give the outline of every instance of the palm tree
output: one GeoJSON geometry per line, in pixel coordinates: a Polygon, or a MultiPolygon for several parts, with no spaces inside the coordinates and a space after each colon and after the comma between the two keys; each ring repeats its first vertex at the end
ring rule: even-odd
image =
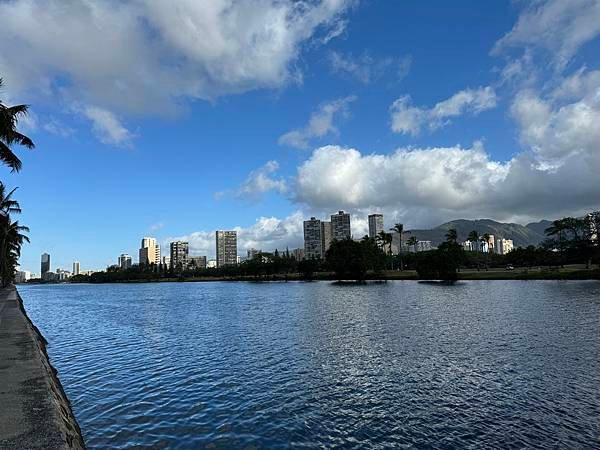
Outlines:
{"type": "Polygon", "coordinates": [[[545,234],[548,236],[557,236],[558,240],[559,251],[561,262],[561,266],[563,266],[563,256],[565,241],[565,233],[567,229],[567,225],[564,219],[560,219],[552,222],[551,226],[545,229],[545,234]]]}
{"type": "Polygon", "coordinates": [[[410,247],[413,247],[414,252],[416,253],[416,246],[418,242],[418,240],[415,236],[411,236],[407,241],[407,245],[410,247]]]}
{"type": "MultiPolygon", "coordinates": [[[[18,132],[17,127],[19,117],[23,116],[27,114],[28,106],[24,105],[8,106],[3,104],[0,99],[0,161],[11,168],[11,172],[17,172],[21,169],[22,163],[12,150],[11,147],[15,145],[20,145],[30,149],[34,148],[34,144],[30,138],[18,132]]],[[[2,86],[2,80],[0,77],[0,89],[2,86]]]]}
{"type": "Polygon", "coordinates": [[[454,228],[450,229],[449,229],[445,235],[447,243],[457,243],[458,236],[457,233],[456,229],[452,229],[454,228]]]}
{"type": "Polygon", "coordinates": [[[386,233],[386,232],[382,230],[377,234],[376,239],[377,243],[388,256],[392,255],[391,254],[392,234],[390,233],[386,233]]]}
{"type": "Polygon", "coordinates": [[[21,212],[21,210],[18,202],[12,199],[13,194],[17,188],[14,189],[7,194],[4,184],[0,181],[0,215],[7,216],[13,213],[17,214],[21,212]]]}
{"type": "Polygon", "coordinates": [[[399,253],[400,267],[400,271],[403,271],[402,249],[402,236],[404,229],[404,225],[401,223],[397,223],[389,230],[398,233],[399,239],[399,250],[398,255],[399,253]]]}
{"type": "Polygon", "coordinates": [[[8,216],[0,218],[0,277],[2,286],[5,287],[14,280],[14,275],[18,262],[21,253],[21,249],[23,242],[29,242],[29,238],[23,233],[30,232],[27,227],[19,225],[18,221],[12,222],[8,216]]]}
{"type": "Polygon", "coordinates": [[[477,252],[478,248],[479,236],[477,231],[475,230],[474,230],[470,232],[467,239],[472,245],[477,243],[477,245],[475,245],[475,249],[477,252]]]}

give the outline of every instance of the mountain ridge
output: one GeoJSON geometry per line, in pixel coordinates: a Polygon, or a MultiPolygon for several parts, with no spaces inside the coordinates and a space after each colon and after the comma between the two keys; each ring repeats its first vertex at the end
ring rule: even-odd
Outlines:
{"type": "Polygon", "coordinates": [[[446,239],[445,235],[449,229],[456,229],[459,242],[465,241],[471,231],[476,230],[480,236],[486,233],[492,235],[497,239],[499,238],[512,239],[515,247],[525,247],[529,245],[538,245],[548,237],[544,234],[544,230],[550,226],[552,222],[544,219],[537,222],[532,222],[525,225],[513,223],[507,223],[495,221],[491,219],[456,219],[442,224],[430,229],[415,229],[406,231],[406,236],[414,236],[419,240],[432,241],[432,245],[438,245],[446,239]]]}

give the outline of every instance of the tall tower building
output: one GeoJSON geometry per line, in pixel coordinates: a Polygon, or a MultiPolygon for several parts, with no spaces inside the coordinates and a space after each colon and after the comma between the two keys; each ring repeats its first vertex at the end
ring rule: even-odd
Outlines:
{"type": "Polygon", "coordinates": [[[170,263],[172,268],[175,269],[182,270],[186,268],[188,264],[189,246],[188,242],[179,241],[175,241],[170,243],[170,263]]]}
{"type": "Polygon", "coordinates": [[[139,264],[142,265],[156,264],[156,265],[160,264],[160,247],[157,243],[155,238],[148,237],[144,237],[141,243],[141,247],[139,251],[139,264]]]}
{"type": "Polygon", "coordinates": [[[332,226],[331,222],[323,221],[321,223],[321,230],[322,250],[322,254],[325,258],[325,254],[329,248],[333,239],[332,234],[332,226]]]}
{"type": "Polygon", "coordinates": [[[321,259],[324,253],[323,251],[322,224],[320,220],[313,217],[308,220],[303,222],[304,234],[304,254],[306,259],[321,259]]]}
{"type": "Polygon", "coordinates": [[[46,273],[50,271],[50,255],[44,252],[41,256],[41,277],[43,277],[46,273]]]}
{"type": "Polygon", "coordinates": [[[331,215],[332,235],[333,239],[338,240],[350,239],[351,235],[350,214],[340,211],[336,214],[331,215]]]}
{"type": "Polygon", "coordinates": [[[75,261],[74,263],[73,261],[73,267],[72,274],[73,276],[81,274],[80,273],[80,263],[79,261],[75,261]]]}
{"type": "Polygon", "coordinates": [[[233,265],[237,264],[237,231],[216,231],[215,235],[216,239],[216,253],[217,267],[223,267],[229,265],[233,265]]]}
{"type": "Polygon", "coordinates": [[[372,214],[368,216],[369,238],[376,239],[377,235],[384,230],[384,222],[382,214],[372,214]]]}
{"type": "Polygon", "coordinates": [[[123,270],[131,268],[132,264],[132,258],[130,255],[126,254],[121,254],[118,259],[118,264],[119,268],[123,270]]]}

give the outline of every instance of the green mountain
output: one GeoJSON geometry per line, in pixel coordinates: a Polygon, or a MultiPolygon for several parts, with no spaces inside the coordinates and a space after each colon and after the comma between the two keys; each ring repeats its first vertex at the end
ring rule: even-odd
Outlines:
{"type": "Polygon", "coordinates": [[[528,224],[525,226],[514,223],[503,223],[488,219],[469,220],[463,219],[459,219],[442,224],[430,230],[420,229],[410,230],[404,239],[413,236],[420,240],[427,240],[432,241],[433,245],[438,245],[446,239],[445,236],[448,230],[453,228],[457,230],[459,242],[465,241],[469,233],[474,230],[481,235],[488,233],[496,238],[512,239],[516,247],[519,246],[525,247],[529,245],[537,245],[545,239],[544,230],[552,223],[547,220],[528,224]]]}

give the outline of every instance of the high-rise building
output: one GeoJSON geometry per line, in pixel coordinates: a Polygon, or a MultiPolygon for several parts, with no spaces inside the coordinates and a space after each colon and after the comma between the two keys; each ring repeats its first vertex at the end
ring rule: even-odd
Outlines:
{"type": "Polygon", "coordinates": [[[80,274],[80,263],[79,261],[75,261],[74,263],[73,261],[73,266],[72,275],[75,276],[80,274]]]}
{"type": "Polygon", "coordinates": [[[384,231],[384,222],[382,214],[372,214],[368,216],[369,238],[376,239],[380,232],[384,231]]]}
{"type": "Polygon", "coordinates": [[[321,221],[312,216],[309,220],[303,222],[304,236],[304,254],[306,259],[321,259],[324,253],[323,248],[322,230],[321,221]]]}
{"type": "Polygon", "coordinates": [[[514,248],[513,241],[509,239],[499,238],[495,240],[495,253],[503,255],[509,253],[514,248]]]}
{"type": "Polygon", "coordinates": [[[291,253],[293,258],[297,261],[300,261],[304,259],[304,254],[305,256],[304,249],[302,248],[295,248],[297,249],[293,249],[291,253]]]}
{"type": "Polygon", "coordinates": [[[331,215],[332,237],[333,239],[338,240],[351,239],[351,233],[350,214],[340,211],[336,214],[331,215]]]}
{"type": "Polygon", "coordinates": [[[44,252],[41,256],[41,277],[43,278],[46,273],[50,271],[50,255],[44,252]]]}
{"type": "Polygon", "coordinates": [[[175,241],[170,243],[170,262],[173,269],[183,270],[183,269],[187,268],[189,251],[189,243],[182,241],[175,241]]]}
{"type": "Polygon", "coordinates": [[[156,264],[156,265],[160,264],[160,247],[157,243],[155,238],[147,237],[142,238],[141,247],[139,251],[139,264],[142,265],[156,264]]]}
{"type": "Polygon", "coordinates": [[[237,231],[224,231],[220,230],[215,232],[216,242],[216,253],[217,267],[223,267],[229,265],[233,265],[237,264],[237,231]]]}
{"type": "Polygon", "coordinates": [[[207,257],[205,256],[190,256],[192,257],[188,257],[188,265],[187,267],[192,270],[199,269],[205,269],[207,266],[207,257]]]}
{"type": "Polygon", "coordinates": [[[323,221],[321,223],[321,233],[322,247],[323,257],[324,257],[331,244],[333,238],[332,235],[332,226],[331,222],[323,221]]]}
{"type": "Polygon", "coordinates": [[[123,270],[131,268],[132,264],[132,258],[130,255],[126,254],[121,254],[118,258],[118,267],[123,270]]]}
{"type": "Polygon", "coordinates": [[[432,242],[433,241],[422,241],[420,239],[417,243],[416,247],[416,251],[418,252],[425,251],[429,251],[433,249],[432,242]]]}

